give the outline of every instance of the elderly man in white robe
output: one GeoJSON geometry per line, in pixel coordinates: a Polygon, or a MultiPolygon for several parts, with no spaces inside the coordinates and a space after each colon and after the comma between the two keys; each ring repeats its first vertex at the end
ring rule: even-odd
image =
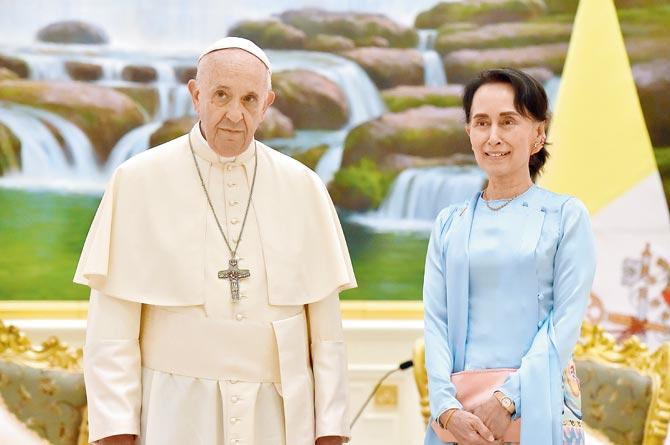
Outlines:
{"type": "Polygon", "coordinates": [[[324,185],[310,169],[255,140],[253,135],[273,101],[270,61],[261,49],[248,40],[228,37],[217,42],[200,55],[196,79],[188,84],[199,120],[190,133],[132,158],[118,168],[108,186],[86,240],[74,281],[92,287],[84,359],[91,442],[102,444],[191,445],[334,445],[348,441],[346,358],[339,307],[339,292],[356,285],[340,223],[324,185]]]}

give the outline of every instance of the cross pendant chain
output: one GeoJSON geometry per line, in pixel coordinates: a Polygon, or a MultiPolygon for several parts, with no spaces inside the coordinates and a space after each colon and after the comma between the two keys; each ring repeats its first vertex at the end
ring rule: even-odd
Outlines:
{"type": "Polygon", "coordinates": [[[240,301],[239,284],[239,279],[250,278],[250,271],[245,269],[239,269],[238,264],[238,260],[232,257],[229,261],[229,269],[218,271],[218,279],[226,279],[230,281],[231,297],[233,303],[237,303],[240,301]]]}
{"type": "Polygon", "coordinates": [[[248,215],[255,185],[258,163],[258,159],[256,142],[254,139],[254,167],[252,180],[247,204],[239,235],[237,241],[233,240],[234,244],[234,250],[225,234],[223,228],[214,208],[198,163],[192,143],[190,133],[188,137],[189,146],[199,179],[210,209],[215,220],[218,229],[230,253],[229,268],[218,272],[218,279],[226,279],[230,281],[231,294],[232,302],[237,304],[240,300],[239,287],[239,279],[250,278],[250,271],[245,269],[239,269],[238,265],[238,261],[236,257],[237,249],[242,238],[248,215]]]}

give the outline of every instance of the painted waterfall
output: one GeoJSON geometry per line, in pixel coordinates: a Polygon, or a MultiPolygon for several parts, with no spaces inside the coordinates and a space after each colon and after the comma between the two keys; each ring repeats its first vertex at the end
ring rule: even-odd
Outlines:
{"type": "MultiPolygon", "coordinates": [[[[442,207],[467,199],[483,187],[484,176],[474,165],[466,136],[458,130],[464,124],[459,102],[463,84],[483,66],[514,65],[519,61],[546,86],[553,105],[560,83],[561,70],[571,30],[569,5],[538,8],[536,2],[499,3],[498,9],[460,8],[460,2],[382,0],[258,1],[251,10],[247,2],[204,0],[196,8],[184,0],[93,2],[83,0],[0,2],[0,202],[0,299],[86,299],[86,291],[70,282],[86,232],[110,174],[126,159],[189,130],[196,118],[185,82],[194,76],[196,55],[204,45],[226,34],[250,37],[267,50],[274,68],[273,83],[282,100],[273,107],[256,137],[313,168],[327,185],[343,222],[360,288],[343,294],[343,299],[420,299],[425,252],[431,223],[442,207]]],[[[662,81],[670,70],[668,6],[638,7],[620,16],[634,33],[629,50],[642,102],[666,183],[670,180],[670,145],[667,116],[659,105],[670,99],[669,87],[662,81]]]]}

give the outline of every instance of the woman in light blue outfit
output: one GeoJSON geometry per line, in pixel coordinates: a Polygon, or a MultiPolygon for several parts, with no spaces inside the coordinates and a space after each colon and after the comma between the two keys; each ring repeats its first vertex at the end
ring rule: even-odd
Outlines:
{"type": "MultiPolygon", "coordinates": [[[[545,146],[548,105],[546,93],[538,82],[521,71],[510,69],[484,71],[466,87],[463,100],[466,117],[466,127],[478,165],[488,176],[488,186],[468,202],[447,207],[437,217],[428,247],[424,284],[426,361],[432,417],[465,445],[498,444],[512,419],[521,418],[521,445],[584,444],[580,409],[579,388],[571,358],[585,313],[595,270],[594,242],[587,210],[578,199],[550,192],[533,184],[548,156],[545,146]],[[471,412],[463,410],[450,378],[453,372],[496,368],[516,368],[500,387],[491,390],[490,398],[471,412]]],[[[426,445],[442,444],[429,425],[425,440],[426,445]]]]}

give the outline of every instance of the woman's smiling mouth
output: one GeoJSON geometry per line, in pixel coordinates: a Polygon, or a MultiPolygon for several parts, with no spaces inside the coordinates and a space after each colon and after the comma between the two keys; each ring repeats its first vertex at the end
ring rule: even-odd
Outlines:
{"type": "Polygon", "coordinates": [[[505,157],[511,153],[512,152],[509,151],[505,152],[499,152],[485,153],[486,156],[497,158],[505,157]]]}

